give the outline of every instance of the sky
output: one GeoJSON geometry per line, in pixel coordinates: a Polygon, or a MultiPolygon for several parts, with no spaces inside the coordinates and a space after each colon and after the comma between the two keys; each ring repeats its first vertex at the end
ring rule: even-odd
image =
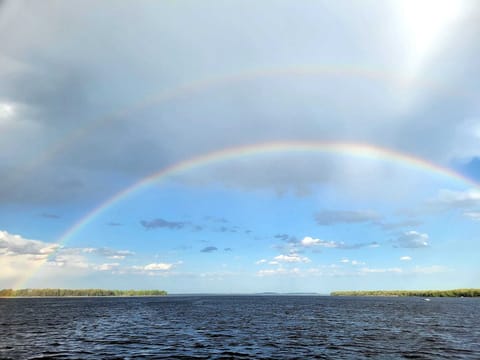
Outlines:
{"type": "Polygon", "coordinates": [[[480,4],[474,0],[256,1],[33,1],[0,1],[0,288],[47,287],[129,289],[163,289],[171,293],[329,292],[340,290],[409,289],[440,289],[479,287],[480,219],[480,22],[480,4]]]}

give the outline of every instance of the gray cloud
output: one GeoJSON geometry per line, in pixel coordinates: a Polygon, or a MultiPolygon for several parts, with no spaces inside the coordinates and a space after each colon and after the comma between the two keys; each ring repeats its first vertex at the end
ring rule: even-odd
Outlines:
{"type": "Polygon", "coordinates": [[[404,248],[422,248],[429,247],[429,238],[428,234],[424,233],[420,233],[416,231],[408,231],[400,235],[397,239],[393,240],[394,246],[404,248]]]}
{"type": "Polygon", "coordinates": [[[375,225],[379,226],[382,229],[387,231],[402,228],[408,228],[417,227],[424,223],[423,222],[419,220],[415,219],[406,219],[408,220],[403,220],[394,222],[390,222],[380,221],[375,222],[375,225]]]}
{"type": "Polygon", "coordinates": [[[228,233],[234,233],[238,232],[239,228],[236,226],[222,226],[218,228],[215,230],[222,233],[230,232],[228,233]]]}
{"type": "Polygon", "coordinates": [[[159,218],[154,219],[149,221],[145,220],[140,221],[140,223],[145,229],[149,230],[159,228],[164,228],[173,230],[177,230],[182,229],[189,225],[189,223],[187,222],[175,221],[170,221],[159,218]]]}
{"type": "Polygon", "coordinates": [[[288,236],[289,237],[282,236],[285,234],[280,234],[279,239],[281,239],[283,243],[274,245],[274,248],[280,251],[285,252],[303,253],[309,250],[313,252],[321,252],[326,249],[349,250],[353,250],[363,248],[375,248],[381,246],[377,241],[346,243],[342,241],[326,240],[307,236],[300,239],[296,237],[288,236]]]}
{"type": "Polygon", "coordinates": [[[342,249],[351,250],[363,248],[368,247],[378,247],[379,245],[379,243],[375,241],[371,241],[373,242],[364,242],[349,244],[342,243],[338,244],[337,248],[342,249]]]}
{"type": "Polygon", "coordinates": [[[233,233],[231,234],[239,233],[243,233],[249,235],[252,231],[243,227],[243,226],[234,224],[229,220],[224,217],[210,216],[206,216],[202,219],[206,221],[211,223],[201,227],[201,230],[207,230],[215,232],[224,233],[233,233]]]}
{"type": "Polygon", "coordinates": [[[467,211],[469,212],[464,212],[464,214],[463,215],[468,218],[475,221],[480,221],[480,211],[467,211]]]}
{"type": "Polygon", "coordinates": [[[208,253],[214,252],[218,250],[218,248],[214,246],[207,246],[200,250],[201,252],[208,253]]]}
{"type": "Polygon", "coordinates": [[[57,219],[61,218],[61,216],[56,214],[50,213],[44,213],[40,214],[40,216],[45,218],[52,219],[57,219]]]}
{"type": "Polygon", "coordinates": [[[226,218],[222,217],[210,216],[205,216],[204,219],[211,222],[216,223],[221,223],[225,224],[229,222],[226,218]]]}
{"type": "Polygon", "coordinates": [[[401,228],[410,228],[418,226],[422,224],[422,221],[412,218],[394,221],[387,220],[385,216],[379,214],[373,211],[367,210],[358,211],[356,210],[323,210],[315,214],[315,219],[318,224],[323,226],[341,224],[346,224],[367,223],[380,228],[385,231],[389,231],[401,228]]]}
{"type": "Polygon", "coordinates": [[[110,221],[112,222],[108,222],[107,225],[110,226],[115,227],[122,226],[123,224],[118,222],[110,221]]]}
{"type": "Polygon", "coordinates": [[[192,225],[192,231],[198,232],[204,230],[204,227],[200,225],[192,225]]]}
{"type": "Polygon", "coordinates": [[[274,238],[285,242],[292,243],[297,243],[298,241],[297,237],[289,235],[290,234],[281,233],[283,234],[278,234],[274,235],[274,238]]]}
{"type": "Polygon", "coordinates": [[[315,213],[315,218],[316,222],[320,225],[333,225],[343,223],[370,223],[375,222],[379,220],[379,216],[377,213],[370,211],[355,211],[333,210],[323,210],[315,213]]]}

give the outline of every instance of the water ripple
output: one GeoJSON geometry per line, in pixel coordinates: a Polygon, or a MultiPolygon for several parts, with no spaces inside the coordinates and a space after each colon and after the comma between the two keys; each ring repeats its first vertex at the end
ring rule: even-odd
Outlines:
{"type": "Polygon", "coordinates": [[[416,298],[337,298],[314,296],[169,296],[158,298],[109,298],[13,299],[0,299],[0,359],[249,359],[253,358],[268,359],[338,358],[347,359],[480,359],[480,329],[476,322],[480,315],[480,299],[433,299],[429,303],[416,298]]]}

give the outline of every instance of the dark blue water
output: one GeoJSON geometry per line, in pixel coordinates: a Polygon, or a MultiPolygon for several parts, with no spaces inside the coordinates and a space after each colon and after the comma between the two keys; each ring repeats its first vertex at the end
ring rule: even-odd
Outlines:
{"type": "Polygon", "coordinates": [[[62,359],[92,359],[231,358],[248,359],[252,358],[387,359],[393,358],[424,359],[480,359],[480,299],[456,298],[434,298],[428,302],[420,298],[349,298],[310,296],[169,296],[156,298],[52,298],[30,299],[0,299],[0,358],[25,359],[53,358],[62,359]]]}

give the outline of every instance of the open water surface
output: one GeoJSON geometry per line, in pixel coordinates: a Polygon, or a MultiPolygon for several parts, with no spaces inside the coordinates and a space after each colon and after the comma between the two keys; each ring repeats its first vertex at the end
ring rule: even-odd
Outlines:
{"type": "Polygon", "coordinates": [[[433,298],[428,302],[421,298],[290,296],[168,296],[137,298],[48,298],[0,299],[0,358],[15,359],[114,359],[237,358],[241,359],[262,358],[376,359],[480,359],[480,298],[433,298]]]}

